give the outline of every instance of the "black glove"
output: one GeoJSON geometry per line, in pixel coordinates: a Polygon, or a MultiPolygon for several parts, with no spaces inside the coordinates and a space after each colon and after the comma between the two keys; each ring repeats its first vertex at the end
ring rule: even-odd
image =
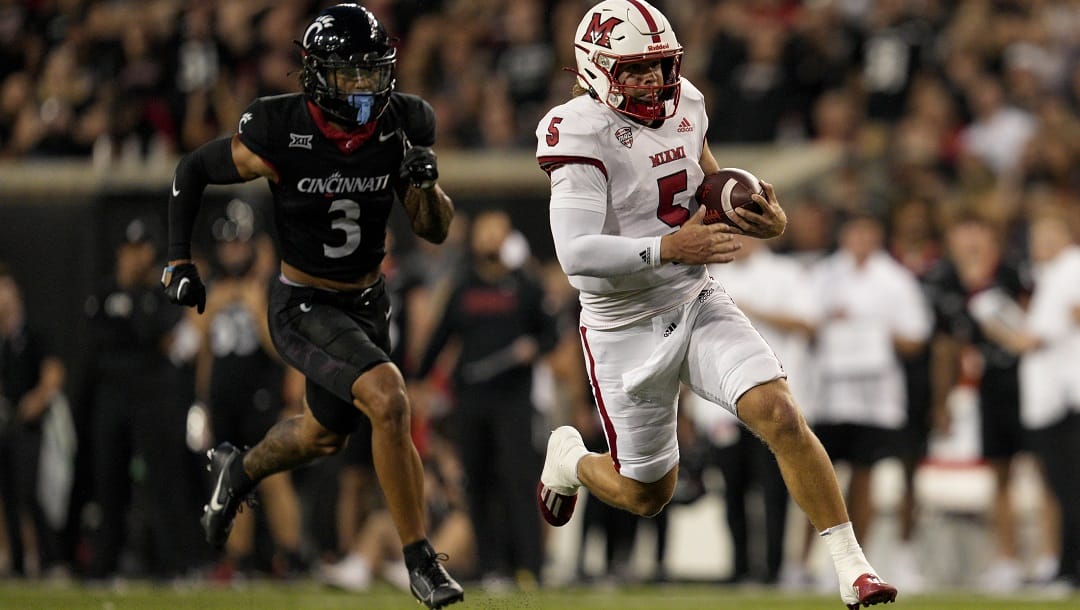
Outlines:
{"type": "Polygon", "coordinates": [[[197,268],[193,263],[183,263],[173,266],[167,266],[163,271],[161,282],[164,287],[166,295],[170,302],[181,305],[197,308],[198,313],[202,314],[205,308],[206,300],[206,291],[205,286],[200,278],[197,268]]]}
{"type": "Polygon", "coordinates": [[[404,158],[400,167],[400,178],[408,181],[412,186],[427,189],[432,187],[438,178],[438,173],[436,155],[429,147],[421,146],[414,146],[406,151],[404,158]]]}

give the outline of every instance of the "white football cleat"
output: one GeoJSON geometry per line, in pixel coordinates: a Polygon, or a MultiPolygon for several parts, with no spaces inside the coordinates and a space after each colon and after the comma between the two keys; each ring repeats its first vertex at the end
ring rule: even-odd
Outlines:
{"type": "Polygon", "coordinates": [[[549,438],[544,465],[537,488],[537,500],[542,517],[552,526],[561,526],[566,524],[572,516],[577,500],[577,490],[581,486],[576,471],[578,461],[588,452],[579,432],[571,426],[561,426],[552,432],[549,438]]]}

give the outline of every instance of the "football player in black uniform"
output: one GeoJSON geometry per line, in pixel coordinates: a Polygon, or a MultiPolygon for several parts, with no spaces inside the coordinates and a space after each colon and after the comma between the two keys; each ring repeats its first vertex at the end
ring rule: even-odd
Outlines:
{"type": "Polygon", "coordinates": [[[339,451],[365,416],[371,421],[374,465],[401,540],[414,596],[432,609],[463,600],[463,589],[446,572],[426,538],[423,517],[423,468],[410,434],[410,409],[402,376],[389,357],[389,300],[380,271],[387,220],[395,199],[402,201],[415,234],[437,244],[445,239],[453,214],[452,202],[436,183],[438,175],[433,145],[435,130],[433,109],[419,97],[394,92],[396,51],[385,29],[369,11],[357,4],[343,4],[324,9],[307,27],[300,42],[304,61],[300,77],[302,93],[256,99],[241,116],[237,135],[210,142],[183,158],[176,168],[169,207],[169,261],[161,281],[174,303],[205,308],[205,289],[190,255],[190,235],[206,184],[230,184],[266,177],[270,186],[282,260],[280,280],[271,287],[268,313],[272,339],[282,358],[307,376],[304,414],[278,423],[253,447],[245,452],[225,442],[210,452],[210,468],[215,484],[201,520],[209,543],[220,548],[227,538],[237,509],[260,479],[339,451]]]}

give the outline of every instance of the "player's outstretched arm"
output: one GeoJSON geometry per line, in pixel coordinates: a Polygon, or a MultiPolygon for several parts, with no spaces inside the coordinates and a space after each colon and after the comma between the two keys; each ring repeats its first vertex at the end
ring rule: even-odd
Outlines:
{"type": "Polygon", "coordinates": [[[196,267],[191,261],[190,246],[191,234],[205,188],[210,184],[231,184],[247,181],[260,176],[272,178],[277,176],[263,160],[244,145],[237,136],[211,141],[183,157],[177,166],[171,187],[168,216],[168,264],[162,274],[161,282],[170,301],[174,303],[197,308],[200,314],[205,310],[206,292],[196,267]]]}

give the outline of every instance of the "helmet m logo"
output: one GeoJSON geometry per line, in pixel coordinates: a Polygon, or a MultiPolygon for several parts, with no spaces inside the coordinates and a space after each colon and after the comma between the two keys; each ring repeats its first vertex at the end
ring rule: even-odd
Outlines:
{"type": "Polygon", "coordinates": [[[581,41],[611,49],[611,36],[614,28],[624,21],[615,17],[610,17],[602,22],[600,13],[593,13],[588,27],[581,41]]]}
{"type": "Polygon", "coordinates": [[[333,26],[334,17],[330,15],[319,15],[309,26],[305,32],[303,38],[303,45],[305,48],[309,46],[311,37],[317,34],[325,28],[333,26]]]}

